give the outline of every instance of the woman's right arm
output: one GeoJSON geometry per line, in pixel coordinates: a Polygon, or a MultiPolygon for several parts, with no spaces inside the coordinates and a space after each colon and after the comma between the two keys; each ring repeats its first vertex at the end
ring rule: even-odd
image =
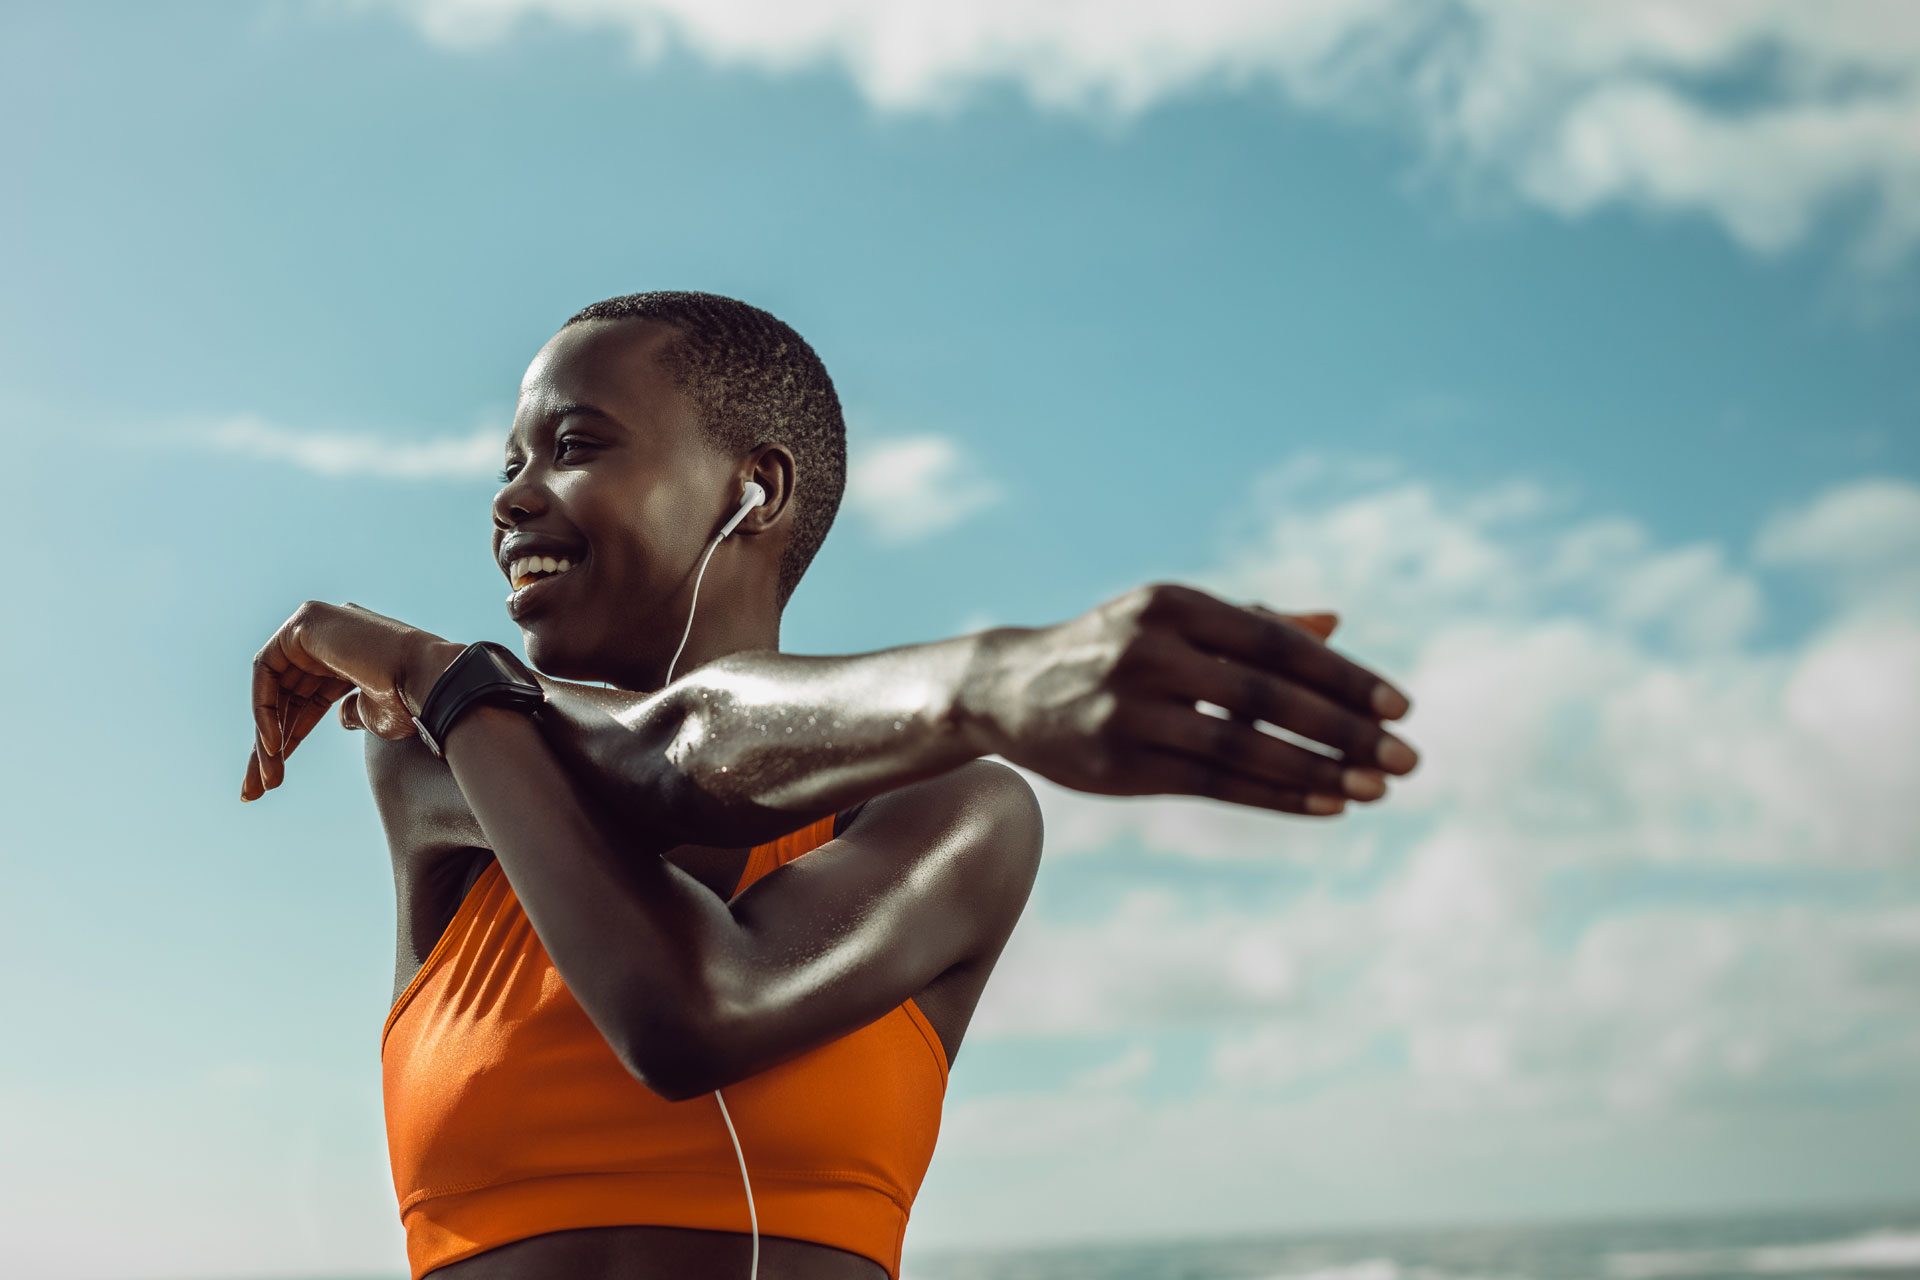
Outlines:
{"type": "Polygon", "coordinates": [[[992,632],[856,655],[799,655],[768,651],[737,652],[699,667],[656,693],[640,694],[539,677],[549,699],[535,718],[568,771],[607,812],[664,849],[685,842],[734,848],[764,842],[808,821],[910,783],[939,775],[991,749],[964,716],[961,699],[972,667],[994,640],[992,632]]]}
{"type": "MultiPolygon", "coordinates": [[[[1321,817],[1339,811],[1346,799],[1374,800],[1385,794],[1384,775],[1410,772],[1416,755],[1381,724],[1409,709],[1405,695],[1323,643],[1331,623],[1289,618],[1257,606],[1237,606],[1183,585],[1155,583],[1053,627],[1001,627],[968,636],[856,655],[816,656],[750,650],[710,662],[651,695],[541,679],[550,699],[534,718],[576,782],[657,849],[687,843],[734,847],[770,840],[804,822],[948,770],[969,759],[994,753],[1075,790],[1117,795],[1185,794],[1321,817]],[[1311,751],[1254,728],[1256,720],[1284,728],[1326,748],[1311,751]],[[1226,710],[1222,716],[1195,709],[1200,700],[1226,710]]],[[[447,657],[441,653],[406,683],[416,689],[447,657]]]]}

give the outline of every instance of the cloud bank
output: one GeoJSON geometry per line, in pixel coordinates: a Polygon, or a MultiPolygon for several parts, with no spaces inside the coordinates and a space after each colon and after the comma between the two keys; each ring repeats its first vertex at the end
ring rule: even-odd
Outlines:
{"type": "Polygon", "coordinates": [[[504,41],[526,19],[622,32],[643,63],[677,45],[717,64],[781,73],[822,65],[839,66],[873,105],[887,111],[953,111],[982,86],[1012,84],[1042,109],[1127,116],[1204,88],[1271,86],[1302,108],[1392,127],[1414,136],[1433,169],[1572,217],[1615,205],[1709,217],[1750,250],[1772,254],[1799,244],[1826,213],[1847,205],[1859,216],[1854,258],[1861,267],[1886,267],[1904,258],[1920,238],[1920,8],[1881,0],[1836,0],[1816,6],[1784,0],[1621,0],[1606,4],[1544,5],[1531,0],[1198,0],[1175,5],[1146,0],[978,0],[964,5],[918,0],[383,0],[408,12],[434,41],[464,49],[504,41]]]}
{"type": "MultiPolygon", "coordinates": [[[[1402,681],[1416,701],[1405,727],[1426,761],[1384,806],[1323,824],[1180,799],[1106,800],[1036,782],[1048,822],[1049,876],[1141,849],[1165,866],[1286,870],[1265,890],[1207,894],[1208,875],[1127,878],[1102,908],[1028,914],[1003,957],[968,1035],[1019,1044],[1096,1037],[1123,1047],[1064,1091],[970,1099],[957,1106],[953,1162],[1005,1160],[1014,1148],[1085,1190],[1076,1214],[1116,1199],[1142,1212],[1172,1190],[1151,1172],[1201,1155],[1182,1127],[1210,1115],[1217,1152],[1241,1181],[1294,1176],[1255,1149],[1234,1156],[1229,1131],[1379,1145],[1345,1154],[1353,1191],[1300,1202],[1396,1213],[1395,1168],[1446,1172],[1488,1142],[1539,1144],[1519,1161],[1549,1187],[1595,1134],[1697,1131],[1721,1119],[1874,1096],[1920,1074],[1920,795],[1920,593],[1912,590],[1920,485],[1879,476],[1832,488],[1766,523],[1747,546],[1669,545],[1624,517],[1579,517],[1537,486],[1450,489],[1379,465],[1304,459],[1265,478],[1259,520],[1235,552],[1197,581],[1227,598],[1342,611],[1338,647],[1402,681]],[[1086,1144],[1109,1124],[1165,1148],[1141,1165],[1100,1166],[1086,1144]],[[1152,1046],[1175,1032],[1206,1045],[1202,1079],[1175,1088],[1152,1046]],[[1787,592],[1825,593],[1805,633],[1763,641],[1787,592]]],[[[1201,1229],[1205,1217],[1157,1218],[1166,1230],[1201,1229]]],[[[1082,1232],[1115,1225],[1087,1215],[1082,1232]]]]}

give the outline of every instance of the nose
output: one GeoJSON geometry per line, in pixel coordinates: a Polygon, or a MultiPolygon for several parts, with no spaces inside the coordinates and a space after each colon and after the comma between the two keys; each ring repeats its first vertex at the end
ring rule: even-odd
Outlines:
{"type": "Polygon", "coordinates": [[[498,490],[492,502],[492,515],[495,525],[502,530],[509,530],[528,519],[545,512],[549,500],[544,487],[535,477],[538,467],[528,463],[498,490]]]}

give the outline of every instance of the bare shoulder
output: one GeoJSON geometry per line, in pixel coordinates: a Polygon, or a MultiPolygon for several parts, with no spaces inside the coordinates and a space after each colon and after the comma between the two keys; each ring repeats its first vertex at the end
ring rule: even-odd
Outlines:
{"type": "Polygon", "coordinates": [[[484,837],[447,763],[433,755],[417,737],[386,739],[365,730],[364,754],[369,784],[396,858],[434,848],[486,845],[484,837]]]}
{"type": "Polygon", "coordinates": [[[364,740],[363,751],[370,784],[377,788],[402,785],[429,765],[445,765],[431,754],[417,735],[396,739],[388,739],[366,730],[358,730],[364,740]]]}
{"type": "Polygon", "coordinates": [[[937,1035],[949,1065],[954,1061],[986,986],[1025,909],[1038,873],[1043,836],[1041,814],[1032,788],[1018,771],[995,761],[975,760],[935,777],[889,791],[868,801],[836,841],[866,867],[853,875],[858,885],[895,884],[905,891],[896,898],[893,934],[902,955],[918,957],[905,967],[924,976],[901,981],[937,1035]]]}
{"type": "Polygon", "coordinates": [[[386,837],[394,874],[396,915],[396,953],[393,998],[398,999],[435,945],[486,859],[490,857],[485,836],[445,762],[433,756],[418,738],[386,739],[367,731],[364,752],[369,784],[386,837]]]}
{"type": "Polygon", "coordinates": [[[866,803],[841,837],[913,857],[916,877],[929,877],[931,888],[973,919],[978,940],[996,953],[1023,911],[1039,868],[1044,834],[1040,808],[1032,787],[1018,771],[998,761],[975,759],[937,776],[887,792],[866,803]]]}

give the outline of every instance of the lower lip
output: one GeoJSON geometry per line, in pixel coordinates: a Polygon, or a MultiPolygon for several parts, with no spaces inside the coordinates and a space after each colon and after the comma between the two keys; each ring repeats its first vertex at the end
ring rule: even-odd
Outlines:
{"type": "Polygon", "coordinates": [[[540,578],[529,584],[513,591],[506,600],[510,617],[517,620],[547,601],[560,584],[580,573],[584,564],[582,560],[564,573],[540,578]]]}

